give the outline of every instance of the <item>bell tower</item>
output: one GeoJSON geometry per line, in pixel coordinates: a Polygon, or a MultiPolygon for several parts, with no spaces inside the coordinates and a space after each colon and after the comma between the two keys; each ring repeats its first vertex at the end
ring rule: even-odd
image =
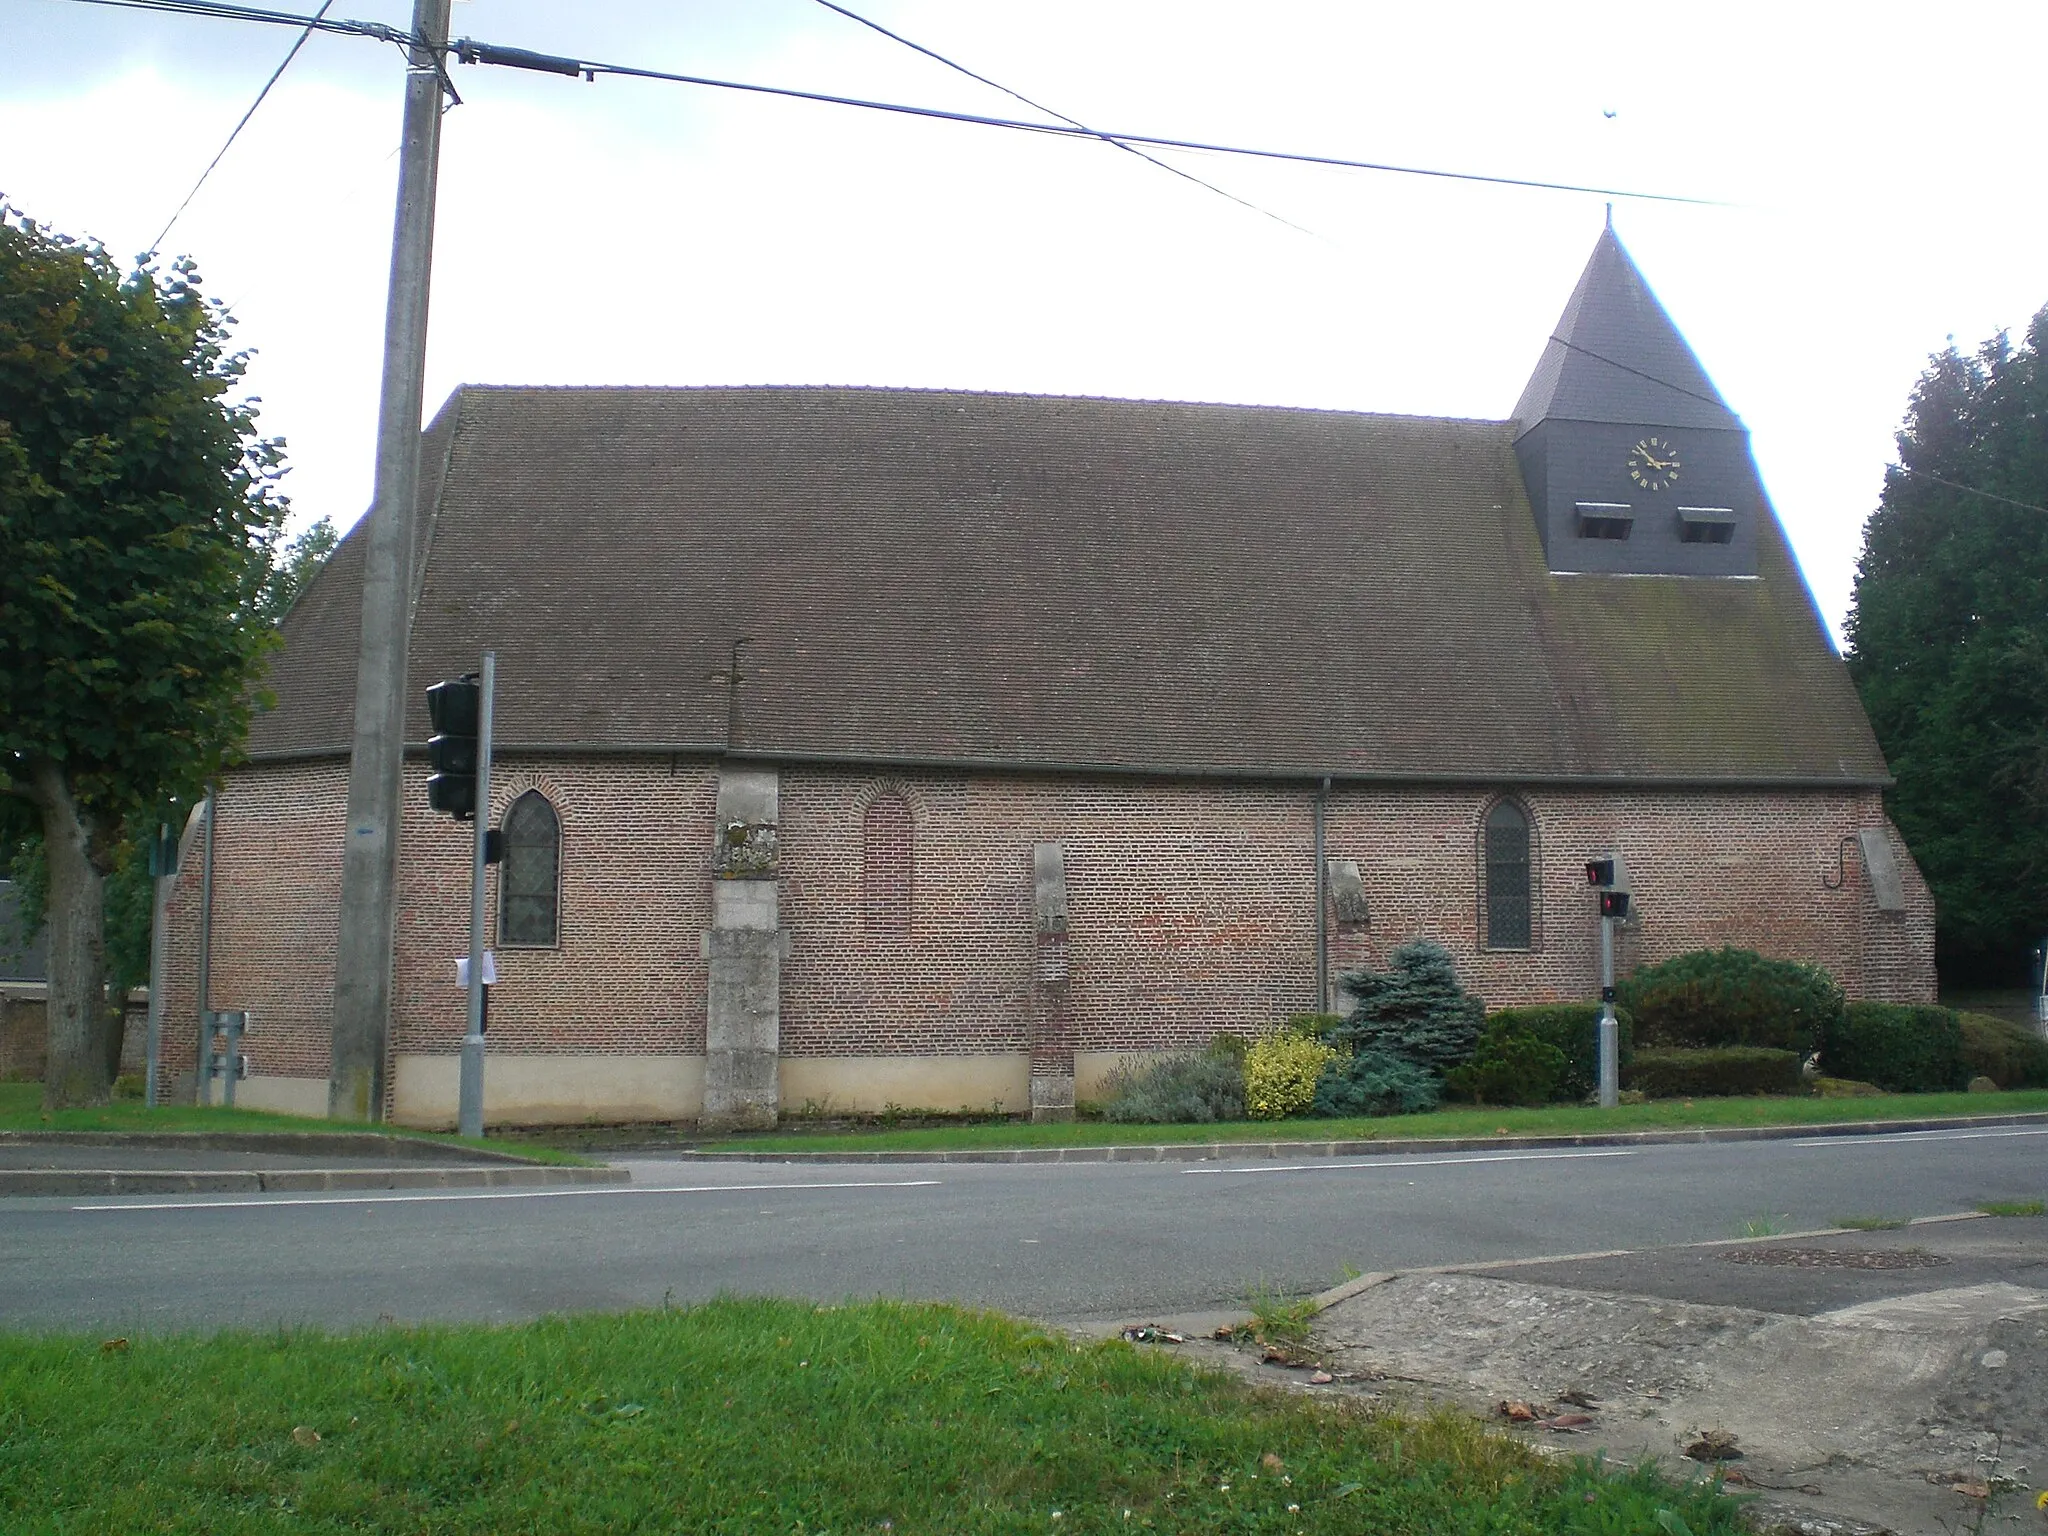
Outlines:
{"type": "Polygon", "coordinates": [[[1697,358],[1618,239],[1610,218],[1514,411],[1515,447],[1550,569],[1559,573],[1736,577],[1756,574],[1758,525],[1766,510],[1745,427],[1719,394],[1697,358]]]}

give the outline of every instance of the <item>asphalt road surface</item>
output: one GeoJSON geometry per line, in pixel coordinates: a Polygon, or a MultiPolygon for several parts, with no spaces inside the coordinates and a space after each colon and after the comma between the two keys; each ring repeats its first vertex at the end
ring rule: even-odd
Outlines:
{"type": "Polygon", "coordinates": [[[0,1327],[124,1332],[441,1319],[513,1320],[551,1311],[650,1306],[737,1291],[836,1300],[877,1296],[963,1301],[1054,1322],[1127,1321],[1241,1305],[1249,1290],[1304,1293],[1335,1283],[1344,1272],[1636,1247],[1735,1236],[1752,1220],[1795,1231],[1843,1217],[1933,1215],[2048,1193],[2048,1126],[1685,1146],[1382,1156],[1292,1164],[788,1165],[635,1160],[631,1187],[346,1195],[0,1200],[0,1327]]]}

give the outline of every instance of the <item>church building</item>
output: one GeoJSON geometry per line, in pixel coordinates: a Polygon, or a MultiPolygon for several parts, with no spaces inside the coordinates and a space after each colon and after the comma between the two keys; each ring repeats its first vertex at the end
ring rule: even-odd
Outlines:
{"type": "MultiPolygon", "coordinates": [[[[506,846],[492,879],[487,1118],[492,1122],[698,1120],[710,1127],[885,1107],[1068,1114],[1120,1059],[1258,1031],[1336,999],[1344,974],[1421,935],[1440,941],[1489,1007],[1598,995],[1598,919],[1583,864],[1616,854],[1633,897],[1619,968],[1728,944],[1825,966],[1854,998],[1929,1001],[1934,991],[1932,898],[1883,806],[1887,767],[1762,486],[1742,427],[1610,228],[1601,238],[1509,421],[893,388],[460,388],[424,433],[387,1112],[403,1124],[452,1125],[466,1002],[454,966],[467,947],[470,828],[428,811],[425,688],[497,653],[496,752],[488,814],[506,846]]],[[[365,528],[358,526],[291,613],[247,757],[221,787],[213,831],[207,1005],[251,1014],[239,1103],[324,1115],[365,528]]],[[[204,859],[189,836],[173,901],[164,1091],[194,1074],[204,859]]]]}

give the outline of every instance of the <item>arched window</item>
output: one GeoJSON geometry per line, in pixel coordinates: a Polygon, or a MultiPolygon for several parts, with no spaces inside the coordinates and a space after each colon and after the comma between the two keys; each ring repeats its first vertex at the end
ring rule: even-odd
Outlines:
{"type": "Polygon", "coordinates": [[[1531,826],[1526,812],[1512,801],[1504,799],[1494,804],[1485,817],[1483,835],[1484,918],[1485,922],[1484,947],[1491,949],[1530,949],[1532,942],[1531,826]]]}
{"type": "Polygon", "coordinates": [[[880,795],[868,806],[864,820],[862,865],[863,927],[872,934],[909,934],[912,924],[913,854],[913,819],[910,805],[894,792],[880,795]]]}
{"type": "Polygon", "coordinates": [[[556,811],[541,793],[531,790],[519,796],[507,810],[503,825],[504,849],[500,877],[499,943],[506,947],[552,947],[559,939],[560,826],[556,811]]]}

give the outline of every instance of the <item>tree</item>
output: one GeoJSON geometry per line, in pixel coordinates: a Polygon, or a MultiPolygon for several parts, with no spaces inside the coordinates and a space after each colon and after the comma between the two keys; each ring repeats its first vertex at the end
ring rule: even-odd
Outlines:
{"type": "Polygon", "coordinates": [[[1356,1003],[1350,1015],[1327,1032],[1330,1039],[1360,1055],[1381,1053],[1405,1060],[1438,1076],[1470,1059],[1479,1038],[1484,1015],[1484,1002],[1461,989],[1450,952],[1432,940],[1414,939],[1392,951],[1386,973],[1363,969],[1345,975],[1344,984],[1356,1003]]]}
{"type": "Polygon", "coordinates": [[[0,837],[10,847],[39,836],[46,870],[49,929],[49,1061],[46,1106],[105,1102],[109,1089],[105,881],[165,803],[195,798],[243,738],[262,655],[275,636],[260,609],[285,504],[276,487],[283,470],[282,444],[257,436],[254,401],[231,398],[247,359],[227,349],[228,315],[205,298],[189,260],[122,273],[99,246],[54,234],[12,209],[0,206],[0,819],[0,837]]]}
{"type": "Polygon", "coordinates": [[[1938,962],[1947,983],[1996,984],[2022,979],[2029,945],[2048,932],[2048,308],[2041,310],[2017,348],[2003,332],[1966,357],[1952,346],[1933,358],[1913,393],[1878,508],[1868,520],[1847,630],[1849,666],[1897,784],[1888,797],[1892,814],[1927,877],[1938,904],[1938,962]]]}

